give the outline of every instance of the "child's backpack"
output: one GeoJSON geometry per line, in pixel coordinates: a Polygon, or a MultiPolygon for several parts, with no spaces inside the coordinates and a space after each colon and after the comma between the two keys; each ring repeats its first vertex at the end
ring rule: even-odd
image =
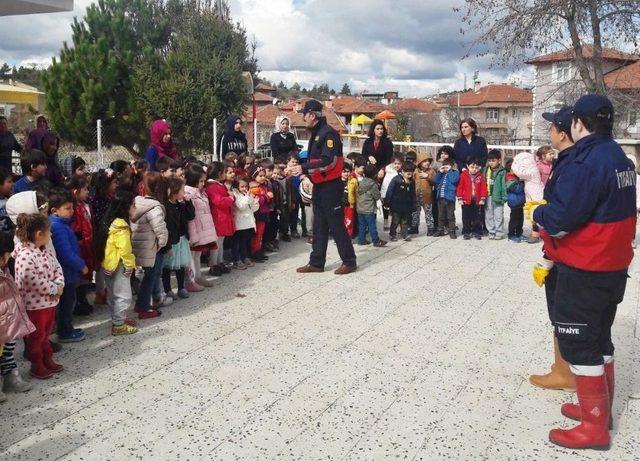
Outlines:
{"type": "Polygon", "coordinates": [[[517,180],[519,181],[515,181],[507,187],[507,203],[510,208],[515,208],[522,207],[526,203],[526,199],[524,189],[524,182],[517,180]]]}

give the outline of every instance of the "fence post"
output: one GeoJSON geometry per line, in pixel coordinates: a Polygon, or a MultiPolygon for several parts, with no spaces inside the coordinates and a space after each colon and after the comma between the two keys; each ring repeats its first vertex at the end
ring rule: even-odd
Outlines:
{"type": "Polygon", "coordinates": [[[214,118],[213,121],[213,155],[212,160],[219,160],[218,156],[217,147],[217,118],[214,118]]]}
{"type": "Polygon", "coordinates": [[[99,159],[99,168],[102,169],[104,168],[104,156],[102,150],[102,120],[98,118],[97,123],[97,151],[99,159]]]}

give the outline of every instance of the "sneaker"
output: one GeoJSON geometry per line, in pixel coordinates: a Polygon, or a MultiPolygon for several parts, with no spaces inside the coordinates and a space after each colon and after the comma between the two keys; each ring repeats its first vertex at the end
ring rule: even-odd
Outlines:
{"type": "Polygon", "coordinates": [[[156,318],[161,316],[161,312],[159,310],[153,309],[149,309],[150,310],[148,310],[138,313],[139,319],[149,319],[156,318]]]}
{"type": "Polygon", "coordinates": [[[63,371],[64,371],[64,366],[55,362],[52,357],[50,357],[43,360],[43,365],[53,373],[59,373],[63,371]]]}
{"type": "Polygon", "coordinates": [[[436,232],[434,229],[429,229],[427,232],[427,236],[435,236],[436,232]]]}
{"type": "Polygon", "coordinates": [[[20,374],[18,369],[16,368],[9,372],[9,374],[3,376],[3,381],[2,392],[9,393],[19,393],[26,392],[32,389],[31,384],[23,379],[20,374]]]}
{"type": "Polygon", "coordinates": [[[280,236],[280,239],[285,242],[291,242],[291,237],[289,235],[285,234],[280,236]]]}
{"type": "Polygon", "coordinates": [[[291,237],[297,239],[298,239],[302,236],[296,231],[295,231],[291,233],[291,237]]]}
{"type": "Polygon", "coordinates": [[[475,234],[474,237],[477,240],[482,240],[482,235],[480,234],[475,234]]]}
{"type": "Polygon", "coordinates": [[[374,248],[375,247],[384,247],[387,243],[387,242],[383,240],[379,240],[373,243],[374,248]]]}
{"type": "Polygon", "coordinates": [[[183,288],[184,289],[179,290],[177,296],[182,299],[186,299],[190,297],[189,292],[187,289],[183,288]]]}
{"type": "Polygon", "coordinates": [[[255,263],[248,258],[242,261],[247,267],[254,267],[255,265],[255,263]]]}
{"type": "Polygon", "coordinates": [[[456,231],[452,231],[448,233],[450,234],[449,235],[451,239],[457,239],[457,235],[456,231]]]}
{"type": "Polygon", "coordinates": [[[438,230],[440,231],[436,231],[433,235],[435,237],[442,237],[446,235],[444,231],[442,230],[438,230]]]}
{"type": "Polygon", "coordinates": [[[192,282],[188,282],[185,286],[185,287],[188,292],[199,292],[204,291],[205,288],[194,281],[192,282]]]}
{"type": "Polygon", "coordinates": [[[165,293],[165,296],[174,300],[178,299],[178,295],[174,292],[172,291],[168,291],[170,292],[165,293]]]}
{"type": "Polygon", "coordinates": [[[214,286],[214,282],[212,281],[210,281],[203,277],[198,277],[200,278],[196,278],[195,282],[200,285],[206,288],[209,288],[214,286]]]}
{"type": "Polygon", "coordinates": [[[221,270],[220,266],[217,265],[212,267],[209,270],[209,275],[216,277],[220,277],[223,275],[223,271],[221,270]]]}
{"type": "Polygon", "coordinates": [[[402,239],[405,240],[403,241],[409,242],[413,239],[408,235],[402,239]]]}
{"type": "Polygon", "coordinates": [[[392,242],[396,242],[398,240],[397,237],[398,236],[390,236],[390,241],[392,242]]]}
{"type": "Polygon", "coordinates": [[[174,300],[173,297],[170,297],[165,295],[160,301],[159,304],[160,307],[164,307],[169,306],[173,303],[174,300]]]}
{"type": "Polygon", "coordinates": [[[371,243],[372,242],[366,240],[363,242],[357,242],[358,245],[370,245],[371,243]]]}
{"type": "Polygon", "coordinates": [[[114,325],[113,325],[111,330],[111,334],[114,336],[129,335],[138,332],[138,328],[128,325],[126,323],[118,326],[114,325]]]}
{"type": "Polygon", "coordinates": [[[530,244],[536,244],[540,242],[540,237],[529,237],[526,242],[530,244]]]}
{"type": "Polygon", "coordinates": [[[30,375],[35,378],[44,380],[45,379],[49,379],[54,373],[43,365],[42,361],[38,362],[32,362],[30,370],[30,375]]]}
{"type": "Polygon", "coordinates": [[[470,240],[472,238],[470,234],[463,234],[463,239],[466,240],[470,240]]]}
{"type": "Polygon", "coordinates": [[[234,263],[233,264],[233,269],[238,270],[246,270],[247,268],[248,267],[241,262],[239,261],[234,263]]]}
{"type": "Polygon", "coordinates": [[[219,266],[221,271],[223,274],[227,274],[231,273],[231,268],[226,266],[225,264],[220,264],[219,266]]]}
{"type": "Polygon", "coordinates": [[[70,334],[61,336],[59,334],[58,337],[59,342],[64,343],[68,343],[79,342],[85,339],[85,334],[83,330],[81,329],[74,329],[70,334]]]}
{"type": "Polygon", "coordinates": [[[493,234],[489,234],[489,240],[495,240],[496,238],[497,237],[493,234]]]}

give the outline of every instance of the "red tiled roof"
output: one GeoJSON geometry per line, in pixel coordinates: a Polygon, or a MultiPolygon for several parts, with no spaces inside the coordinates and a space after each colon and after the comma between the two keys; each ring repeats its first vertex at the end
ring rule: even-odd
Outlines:
{"type": "Polygon", "coordinates": [[[275,91],[278,90],[274,87],[265,83],[262,83],[262,82],[257,85],[256,84],[255,90],[258,91],[275,91]]]}
{"type": "Polygon", "coordinates": [[[390,105],[389,107],[392,112],[396,112],[400,113],[404,112],[415,113],[425,113],[434,111],[439,109],[439,106],[433,102],[421,99],[417,99],[404,99],[390,105]]]}
{"type": "Polygon", "coordinates": [[[640,90],[640,61],[636,61],[635,63],[625,66],[610,72],[605,75],[604,78],[606,86],[611,89],[624,90],[640,90]]]}
{"type": "Polygon", "coordinates": [[[341,115],[362,114],[377,114],[388,108],[383,104],[350,96],[342,96],[332,100],[331,104],[336,113],[341,115]]]}
{"type": "MultiPolygon", "coordinates": [[[[460,95],[460,106],[477,106],[488,103],[533,103],[533,95],[531,91],[519,88],[511,85],[503,84],[497,84],[495,85],[489,85],[482,87],[476,92],[472,91],[468,91],[460,95]]],[[[449,103],[454,105],[458,103],[457,95],[454,95],[449,98],[449,103]]]]}
{"type": "MultiPolygon", "coordinates": [[[[526,64],[549,63],[553,62],[570,61],[574,60],[575,56],[575,53],[573,49],[567,49],[534,58],[526,61],[526,64]]],[[[640,60],[640,56],[623,52],[615,49],[602,47],[602,58],[606,60],[621,61],[630,61],[634,62],[640,60]]],[[[583,54],[587,59],[591,59],[593,56],[593,47],[586,44],[583,48],[583,54]]]]}
{"type": "Polygon", "coordinates": [[[265,93],[261,92],[255,92],[254,95],[256,101],[259,102],[267,102],[272,103],[274,98],[271,96],[265,93]]]}
{"type": "MultiPolygon", "coordinates": [[[[264,125],[275,126],[275,121],[278,116],[284,115],[288,117],[292,127],[305,127],[306,125],[301,114],[292,109],[286,110],[281,107],[273,105],[269,105],[257,108],[256,117],[259,124],[264,125]]],[[[325,108],[323,113],[326,117],[329,124],[335,129],[342,132],[346,132],[346,128],[337,114],[331,109],[325,108]]],[[[245,112],[247,119],[247,121],[253,123],[251,107],[247,107],[245,112]]]]}

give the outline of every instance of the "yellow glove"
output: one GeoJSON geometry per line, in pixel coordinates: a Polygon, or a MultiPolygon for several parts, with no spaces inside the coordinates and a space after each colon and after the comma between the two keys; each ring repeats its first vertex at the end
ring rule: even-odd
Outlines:
{"type": "Polygon", "coordinates": [[[546,279],[554,265],[554,262],[544,259],[543,261],[535,264],[532,271],[533,278],[535,283],[540,287],[544,286],[546,279]]]}
{"type": "Polygon", "coordinates": [[[525,213],[525,219],[529,221],[533,221],[533,213],[536,208],[541,205],[546,205],[548,201],[544,200],[540,200],[542,201],[530,201],[526,202],[523,208],[525,213]]]}

